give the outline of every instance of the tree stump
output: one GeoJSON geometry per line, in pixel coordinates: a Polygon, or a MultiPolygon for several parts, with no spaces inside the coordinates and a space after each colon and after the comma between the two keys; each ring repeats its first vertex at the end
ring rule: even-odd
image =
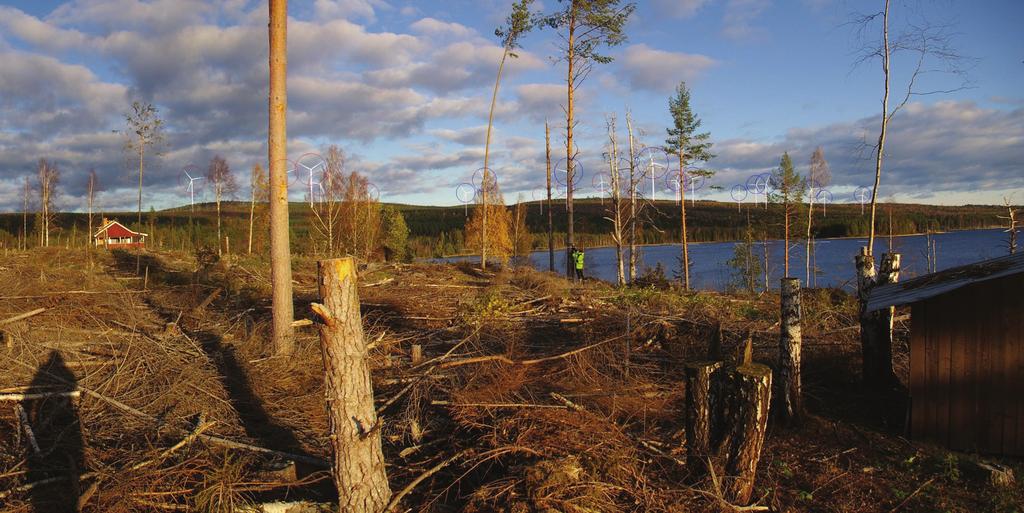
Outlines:
{"type": "Polygon", "coordinates": [[[320,305],[314,302],[311,306],[321,320],[319,331],[325,371],[326,396],[330,437],[334,451],[332,473],[339,497],[339,507],[342,512],[379,513],[388,505],[391,494],[386,474],[381,446],[381,430],[375,413],[372,388],[360,312],[354,261],[350,258],[318,261],[320,305]]]}
{"type": "Polygon", "coordinates": [[[712,383],[717,371],[722,367],[722,362],[700,362],[687,365],[685,369],[686,385],[685,397],[687,412],[686,425],[687,463],[693,473],[698,476],[706,474],[706,460],[712,453],[713,430],[715,426],[714,415],[716,408],[712,396],[712,383]]]}
{"type": "Polygon", "coordinates": [[[733,394],[729,401],[730,406],[723,421],[732,428],[724,447],[727,452],[723,491],[726,500],[732,504],[744,506],[749,504],[753,493],[756,472],[765,436],[770,405],[772,373],[770,368],[763,364],[749,363],[736,368],[731,374],[733,394]]]}
{"type": "Polygon", "coordinates": [[[780,379],[779,394],[780,414],[784,421],[788,423],[798,420],[803,416],[803,407],[801,385],[801,347],[802,343],[801,322],[802,313],[800,281],[796,278],[781,278],[780,356],[780,379]]]}

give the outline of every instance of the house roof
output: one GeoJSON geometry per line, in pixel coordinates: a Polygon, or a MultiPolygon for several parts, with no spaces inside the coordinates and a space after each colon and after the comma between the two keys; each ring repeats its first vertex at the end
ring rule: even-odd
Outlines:
{"type": "Polygon", "coordinates": [[[902,282],[875,287],[870,293],[868,298],[867,311],[873,311],[888,307],[914,303],[955,290],[968,285],[1017,274],[1024,273],[1024,252],[948,269],[902,282]]]}
{"type": "Polygon", "coordinates": [[[104,235],[108,238],[116,238],[138,236],[148,236],[148,234],[132,231],[117,221],[115,219],[107,222],[94,234],[94,238],[104,235]]]}

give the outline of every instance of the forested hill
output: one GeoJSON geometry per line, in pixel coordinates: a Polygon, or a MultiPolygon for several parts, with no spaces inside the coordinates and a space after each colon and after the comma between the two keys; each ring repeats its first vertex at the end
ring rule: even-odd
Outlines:
{"type": "MultiPolygon", "coordinates": [[[[689,240],[697,242],[741,239],[749,221],[757,237],[781,238],[783,234],[782,207],[778,205],[760,206],[699,200],[686,206],[689,240]]],[[[1005,207],[988,205],[946,206],[884,203],[878,206],[878,232],[881,237],[891,233],[902,234],[996,227],[1005,223],[997,217],[1005,214],[1005,207]]],[[[410,230],[410,243],[415,257],[451,255],[466,252],[463,242],[463,231],[468,215],[464,206],[441,207],[394,204],[402,213],[410,230]]],[[[824,213],[819,205],[814,207],[813,234],[817,238],[867,235],[868,227],[867,209],[862,215],[860,204],[831,204],[824,213]]],[[[658,201],[643,208],[638,232],[641,243],[666,243],[678,241],[680,214],[679,203],[671,201],[658,201]]],[[[607,220],[610,200],[576,199],[575,205],[577,239],[586,246],[611,244],[612,223],[607,220]]],[[[187,206],[143,214],[145,228],[152,226],[164,243],[173,247],[187,239],[189,212],[187,206]]],[[[225,232],[236,244],[248,239],[249,203],[229,202],[223,205],[225,232]]],[[[58,240],[79,244],[86,240],[87,218],[83,213],[62,213],[53,222],[58,240]]],[[[310,211],[307,203],[291,203],[292,238],[296,252],[304,252],[310,238],[310,211]]],[[[523,203],[529,228],[533,235],[535,248],[546,247],[547,205],[542,212],[539,202],[523,203]]],[[[0,241],[11,246],[23,231],[23,216],[19,213],[0,214],[0,241]]],[[[196,205],[195,219],[201,239],[215,231],[215,207],[211,204],[196,205]]],[[[552,208],[556,245],[565,238],[566,219],[564,201],[555,201],[552,208]]],[[[795,216],[794,238],[801,238],[806,231],[806,209],[795,216]]],[[[131,226],[135,226],[136,212],[105,213],[131,226]]],[[[261,240],[266,212],[257,207],[256,239],[261,240]]],[[[35,233],[35,215],[30,213],[27,220],[29,234],[35,233]]],[[[94,222],[98,225],[101,214],[96,214],[94,222]]]]}

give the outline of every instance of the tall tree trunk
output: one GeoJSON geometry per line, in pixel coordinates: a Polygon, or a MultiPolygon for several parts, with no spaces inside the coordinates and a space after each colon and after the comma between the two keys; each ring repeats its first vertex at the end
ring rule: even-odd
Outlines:
{"type": "Polygon", "coordinates": [[[637,256],[636,225],[637,221],[636,202],[637,187],[636,170],[636,157],[634,143],[631,114],[627,111],[626,117],[628,136],[630,167],[629,184],[630,204],[629,227],[629,266],[628,275],[629,283],[633,283],[636,278],[637,256]]]}
{"type": "Polygon", "coordinates": [[[615,245],[617,281],[617,285],[621,286],[625,284],[625,279],[622,237],[623,233],[621,214],[621,171],[619,167],[619,159],[614,119],[612,118],[610,122],[611,167],[610,165],[611,177],[613,220],[613,241],[615,245]]]}
{"type": "Polygon", "coordinates": [[[808,212],[805,241],[805,284],[811,288],[811,268],[812,234],[813,208],[814,203],[813,180],[808,180],[809,191],[808,194],[808,212]]]}
{"type": "Polygon", "coordinates": [[[781,414],[787,423],[798,420],[803,416],[803,409],[801,383],[801,349],[802,343],[801,320],[802,314],[800,281],[796,278],[786,277],[781,279],[780,324],[780,402],[782,407],[781,414]]]}
{"type": "Polygon", "coordinates": [[[254,225],[254,216],[256,200],[256,186],[255,181],[252,185],[251,200],[250,214],[247,250],[248,255],[252,253],[252,248],[254,225]]]}
{"type": "Polygon", "coordinates": [[[549,258],[549,272],[555,272],[555,266],[553,224],[552,199],[552,180],[550,134],[548,122],[545,121],[546,166],[546,185],[548,214],[547,223],[548,246],[549,258]]]}
{"type": "Polygon", "coordinates": [[[688,248],[685,201],[685,189],[684,185],[685,171],[685,155],[684,142],[680,136],[679,157],[679,181],[680,203],[681,223],[682,269],[681,276],[683,280],[684,290],[689,291],[690,287],[688,248]]]}
{"type": "Polygon", "coordinates": [[[143,227],[142,222],[142,192],[143,188],[144,160],[144,156],[145,142],[140,139],[139,144],[139,172],[138,195],[137,226],[137,230],[141,231],[143,227]]]}
{"type": "Polygon", "coordinates": [[[789,277],[789,251],[790,215],[791,203],[787,197],[784,207],[784,277],[789,277]]]}
{"type": "Polygon", "coordinates": [[[883,62],[884,88],[880,132],[877,145],[874,183],[872,191],[870,211],[870,222],[868,246],[868,255],[873,254],[873,248],[875,236],[875,227],[877,196],[883,162],[885,141],[889,117],[888,108],[888,102],[890,87],[890,49],[888,35],[889,0],[885,0],[883,15],[883,51],[882,58],[883,62]]]}
{"type": "Polygon", "coordinates": [[[286,158],[286,128],[287,94],[286,86],[287,64],[286,42],[287,38],[287,0],[269,0],[269,64],[270,72],[268,158],[270,165],[270,225],[273,345],[278,356],[293,353],[294,345],[292,322],[294,318],[292,287],[292,277],[289,242],[289,221],[286,158]]]}
{"type": "Polygon", "coordinates": [[[576,12],[575,3],[573,1],[568,29],[567,62],[567,103],[566,114],[567,118],[566,131],[566,178],[567,224],[566,269],[567,275],[575,281],[574,264],[570,254],[571,248],[574,244],[573,180],[574,168],[573,136],[574,114],[574,89],[575,83],[574,76],[576,12]]]}
{"type": "Polygon", "coordinates": [[[486,132],[484,166],[481,187],[481,197],[484,208],[482,215],[482,224],[485,228],[481,231],[481,267],[486,269],[487,253],[487,207],[487,178],[489,170],[489,149],[493,124],[494,111],[504,65],[509,51],[508,46],[505,46],[502,57],[500,61],[496,76],[489,113],[488,124],[486,132]]]}
{"type": "Polygon", "coordinates": [[[311,305],[322,321],[319,327],[320,341],[325,373],[325,390],[328,413],[329,432],[334,454],[332,473],[339,497],[339,509],[344,512],[381,513],[391,497],[381,445],[381,431],[375,409],[366,345],[363,334],[355,264],[352,258],[318,261],[319,292],[321,303],[311,305]]]}
{"type": "Polygon", "coordinates": [[[223,247],[223,242],[221,224],[221,194],[219,190],[216,193],[217,226],[218,253],[218,257],[222,255],[223,247]]]}
{"type": "Polygon", "coordinates": [[[868,297],[871,289],[875,286],[877,279],[874,259],[870,252],[869,247],[862,247],[860,254],[856,257],[857,281],[857,288],[859,303],[859,318],[861,334],[860,334],[862,349],[862,378],[865,385],[869,388],[874,388],[878,386],[880,379],[878,375],[876,362],[879,358],[879,346],[876,314],[866,310],[868,297]]]}

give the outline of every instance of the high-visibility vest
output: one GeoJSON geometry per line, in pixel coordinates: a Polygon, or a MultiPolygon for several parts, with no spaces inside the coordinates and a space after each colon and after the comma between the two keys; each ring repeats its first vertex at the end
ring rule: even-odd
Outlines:
{"type": "Polygon", "coordinates": [[[575,254],[575,265],[576,269],[582,270],[584,267],[584,251],[577,251],[575,254]]]}

